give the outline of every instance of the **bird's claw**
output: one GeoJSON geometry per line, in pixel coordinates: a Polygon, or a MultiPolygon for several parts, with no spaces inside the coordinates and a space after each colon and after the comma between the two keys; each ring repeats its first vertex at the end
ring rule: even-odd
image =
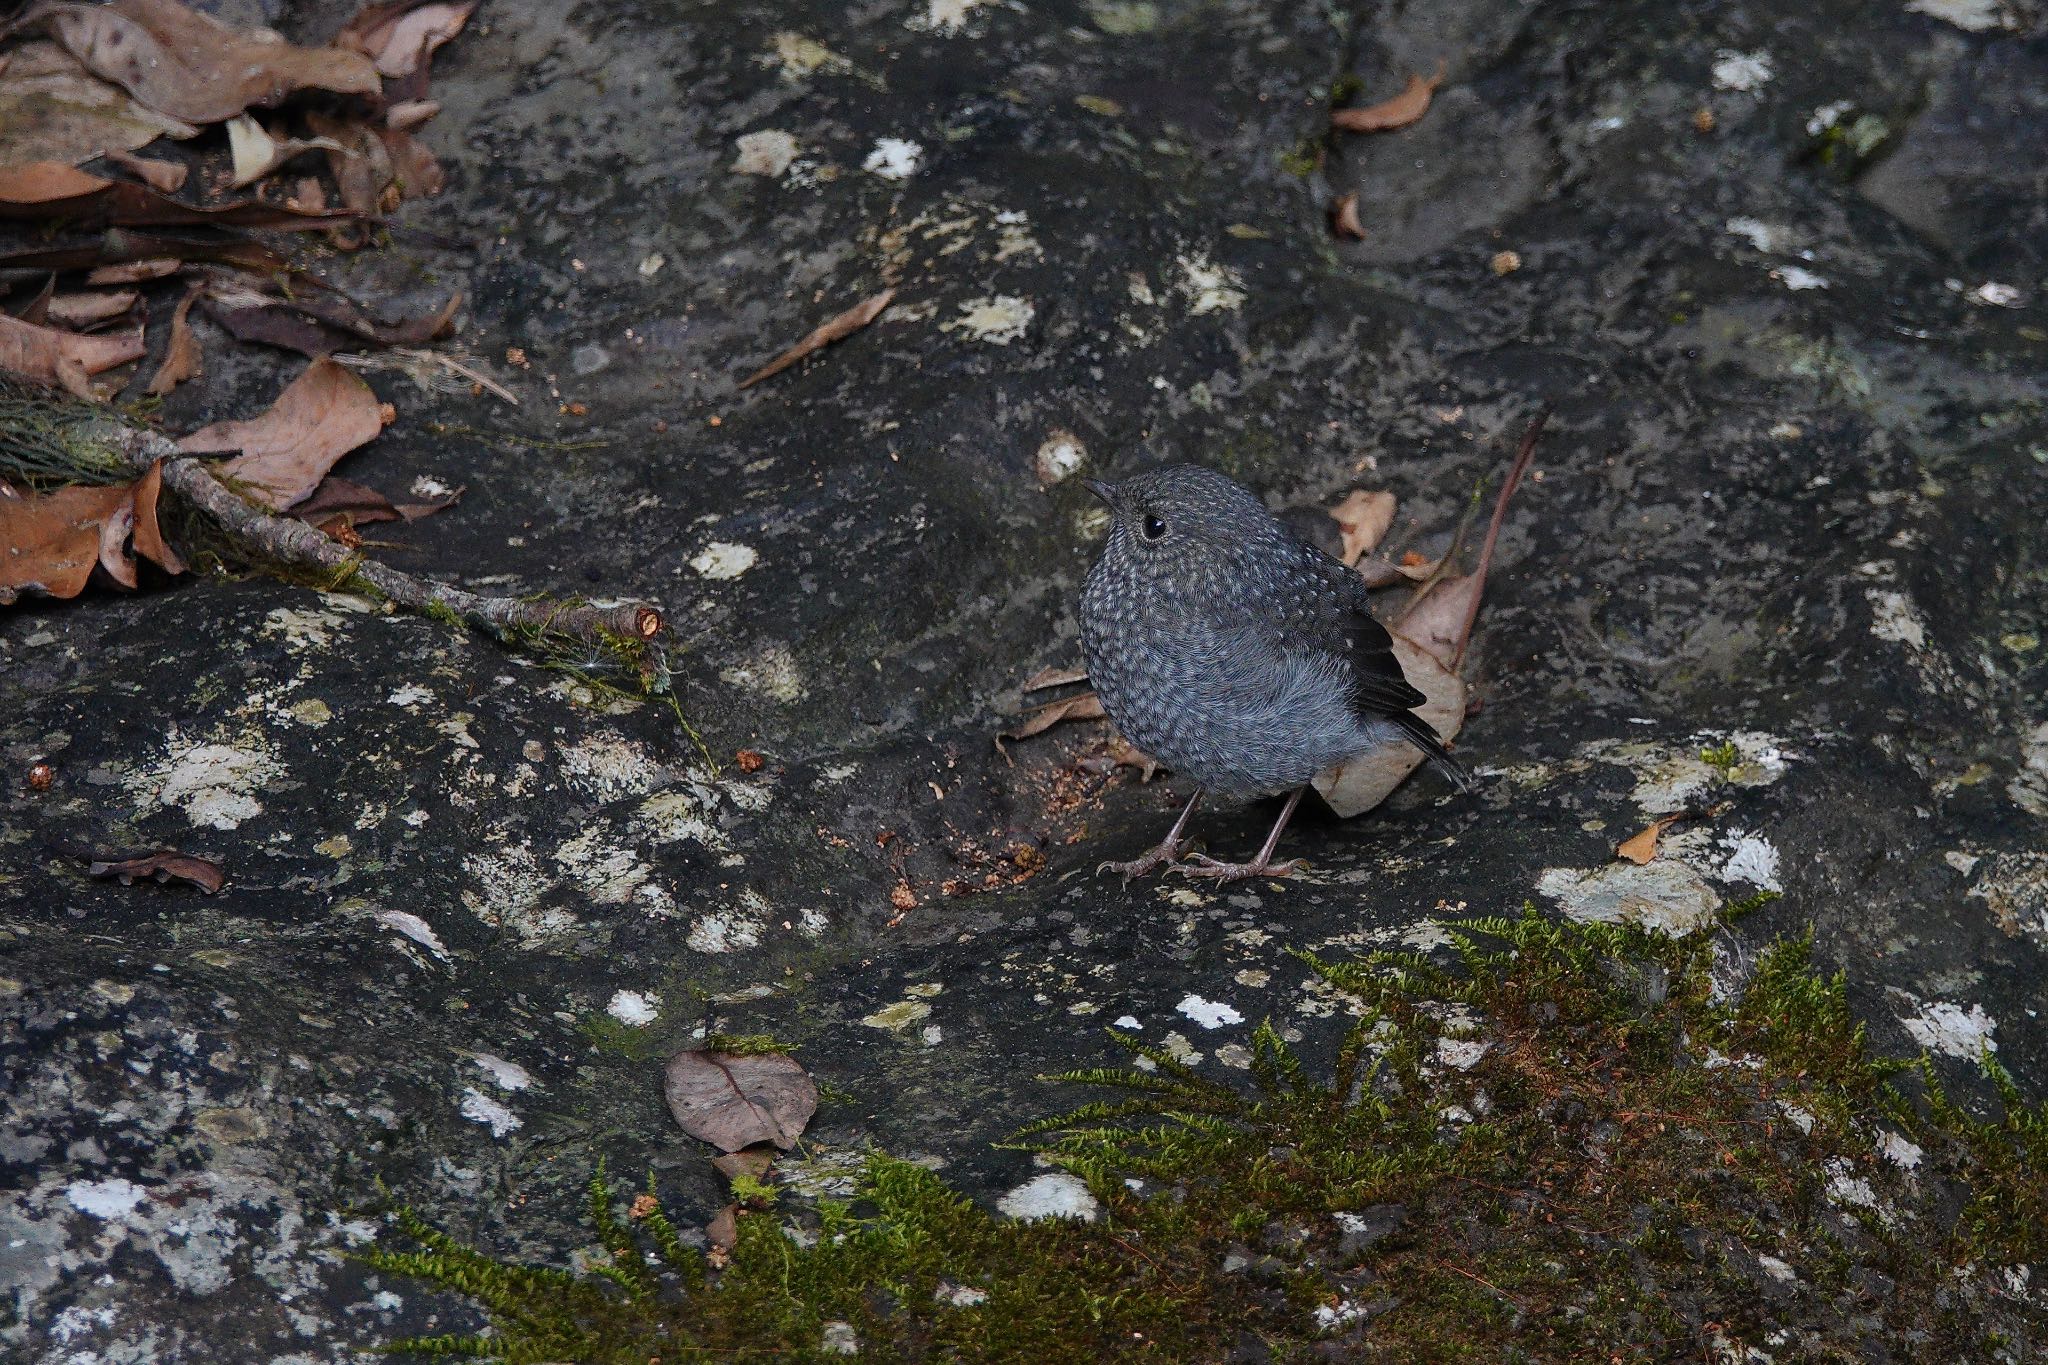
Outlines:
{"type": "Polygon", "coordinates": [[[1278,862],[1258,861],[1247,863],[1226,863],[1197,853],[1186,860],[1176,863],[1172,870],[1191,878],[1208,878],[1223,883],[1259,877],[1282,879],[1289,877],[1307,865],[1303,860],[1291,859],[1278,862]]]}
{"type": "Polygon", "coordinates": [[[1138,877],[1144,876],[1162,867],[1175,866],[1186,853],[1187,841],[1174,844],[1161,844],[1135,860],[1122,862],[1107,860],[1098,865],[1095,875],[1099,876],[1107,872],[1115,872],[1121,876],[1125,884],[1138,877]]]}

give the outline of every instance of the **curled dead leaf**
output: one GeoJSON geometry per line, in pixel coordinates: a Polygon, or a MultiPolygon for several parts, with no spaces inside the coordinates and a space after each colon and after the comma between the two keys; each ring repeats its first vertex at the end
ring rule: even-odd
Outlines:
{"type": "Polygon", "coordinates": [[[1337,524],[1342,542],[1342,560],[1347,566],[1354,565],[1379,544],[1392,524],[1398,503],[1391,492],[1354,490],[1339,504],[1329,509],[1328,514],[1337,524]]]}
{"type": "Polygon", "coordinates": [[[67,367],[82,375],[93,375],[140,358],[146,351],[142,330],[85,335],[27,323],[0,313],[0,370],[47,383],[63,381],[67,367]]]}
{"type": "Polygon", "coordinates": [[[174,309],[170,334],[163,360],[148,386],[148,393],[159,395],[167,394],[178,384],[201,374],[202,350],[188,322],[191,309],[203,292],[204,285],[195,285],[188,289],[174,309]]]}
{"type": "Polygon", "coordinates": [[[131,885],[139,878],[148,878],[164,884],[179,882],[192,886],[208,896],[217,893],[225,885],[225,870],[219,863],[198,856],[163,849],[137,855],[97,855],[90,864],[88,875],[96,879],[117,879],[124,885],[131,885]]]}
{"type": "Polygon", "coordinates": [[[138,156],[129,152],[109,150],[102,155],[104,160],[136,176],[158,193],[167,195],[174,194],[184,186],[190,170],[185,164],[138,156]]]}
{"type": "Polygon", "coordinates": [[[287,162],[312,150],[339,150],[341,145],[327,138],[318,137],[308,140],[274,137],[251,115],[244,113],[228,121],[225,126],[228,135],[232,168],[231,185],[235,188],[243,188],[263,178],[287,162]]]}
{"type": "Polygon", "coordinates": [[[60,487],[47,494],[0,499],[0,605],[10,604],[28,592],[58,598],[76,597],[83,590],[97,566],[118,584],[132,588],[138,583],[134,556],[138,552],[171,573],[183,572],[185,565],[163,540],[156,518],[161,474],[160,462],[132,485],[60,487]]]}
{"type": "Polygon", "coordinates": [[[741,382],[738,387],[744,389],[782,372],[807,356],[869,325],[890,305],[897,291],[892,287],[869,298],[820,325],[798,342],[741,382]]]}
{"type": "Polygon", "coordinates": [[[817,1089],[800,1063],[781,1053],[745,1055],[705,1050],[684,1050],[672,1055],[666,1067],[665,1094],[670,1111],[685,1132],[730,1153],[766,1142],[785,1150],[794,1145],[815,1112],[818,1100],[817,1089]]]}
{"type": "Polygon", "coordinates": [[[202,207],[183,203],[142,184],[110,180],[59,162],[47,161],[0,168],[0,218],[42,220],[63,219],[86,229],[106,225],[145,226],[190,226],[207,225],[290,230],[322,228],[351,216],[344,212],[303,213],[255,198],[202,207]]]}
{"type": "Polygon", "coordinates": [[[245,34],[172,0],[116,0],[105,6],[63,3],[42,5],[32,13],[88,70],[124,88],[140,104],[170,118],[200,125],[224,122],[252,106],[273,106],[296,89],[313,88],[346,95],[377,95],[382,89],[376,66],[359,52],[340,48],[306,48],[276,39],[245,34]]]}
{"type": "MultiPolygon", "coordinates": [[[[1346,818],[1371,810],[1385,800],[1403,781],[1427,760],[1421,751],[1409,742],[1398,741],[1370,750],[1316,775],[1313,786],[1337,815],[1346,818]]],[[[1425,701],[1416,711],[1447,743],[1461,730],[1468,700],[1465,683],[1432,654],[1397,630],[1391,632],[1394,652],[1408,681],[1424,694],[1425,701]]]]}
{"type": "Polygon", "coordinates": [[[1411,125],[1423,117],[1430,105],[1434,92],[1445,78],[1446,65],[1440,61],[1437,72],[1429,78],[1412,73],[1403,91],[1370,107],[1332,110],[1331,124],[1334,129],[1351,132],[1369,132],[1393,130],[1411,125]]]}
{"type": "Polygon", "coordinates": [[[0,165],[22,165],[45,160],[70,164],[139,148],[163,136],[181,140],[198,135],[198,127],[147,109],[120,88],[90,73],[69,51],[55,41],[35,40],[18,45],[6,55],[4,70],[0,70],[0,165]]]}
{"type": "Polygon", "coordinates": [[[715,1170],[729,1182],[743,1177],[759,1181],[764,1179],[770,1171],[778,1153],[773,1144],[765,1143],[714,1156],[711,1163],[715,1170]]]}
{"type": "Polygon", "coordinates": [[[1360,220],[1358,208],[1359,192],[1352,191],[1339,196],[1331,205],[1331,220],[1333,229],[1338,236],[1362,241],[1367,235],[1360,220]]]}
{"type": "Polygon", "coordinates": [[[1093,690],[1044,705],[1031,712],[1015,727],[1002,733],[998,739],[1019,740],[1034,736],[1064,721],[1103,718],[1106,714],[1098,695],[1093,690]]]}
{"type": "Polygon", "coordinates": [[[1029,692],[1089,681],[1086,669],[1047,667],[1035,674],[1022,685],[1022,691],[1029,692]]]}
{"type": "Polygon", "coordinates": [[[356,14],[335,37],[336,44],[366,55],[384,77],[400,77],[412,75],[438,48],[459,34],[475,9],[477,2],[449,3],[444,0],[397,0],[393,3],[371,3],[356,14]]]}
{"type": "Polygon", "coordinates": [[[1686,817],[1685,811],[1661,817],[1637,834],[1619,844],[1616,851],[1617,856],[1637,865],[1646,865],[1656,857],[1662,833],[1671,825],[1686,817]]]}
{"type": "Polygon", "coordinates": [[[93,291],[50,295],[43,309],[44,318],[50,323],[74,330],[86,329],[123,316],[132,311],[141,298],[135,290],[117,290],[107,292],[93,291]]]}
{"type": "Polygon", "coordinates": [[[241,452],[220,471],[241,484],[253,498],[273,510],[288,510],[309,496],[340,458],[378,435],[383,425],[379,401],[364,380],[331,360],[321,359],[314,362],[282,392],[271,408],[254,419],[216,423],[186,437],[178,443],[187,453],[241,452]]]}

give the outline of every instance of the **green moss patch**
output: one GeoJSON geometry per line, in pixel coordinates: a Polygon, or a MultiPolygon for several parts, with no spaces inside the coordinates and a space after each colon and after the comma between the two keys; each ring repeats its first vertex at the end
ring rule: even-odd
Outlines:
{"type": "Polygon", "coordinates": [[[1104,1095],[1026,1129],[1016,1140],[1085,1181],[1102,1207],[1095,1221],[1016,1222],[988,1213],[918,1166],[873,1154],[853,1200],[776,1205],[770,1190],[753,1191],[729,1256],[686,1247],[649,1188],[622,1218],[601,1176],[590,1192],[596,1245],[577,1272],[500,1263],[401,1212],[397,1225],[419,1249],[374,1251],[370,1264],[468,1296],[491,1320],[488,1334],[396,1343],[424,1355],[612,1363],[775,1358],[1065,1362],[1138,1360],[1643,1361],[1668,1359],[2018,1361],[2048,1347],[2048,1312],[2027,1295],[2027,1265],[2048,1255],[2048,1114],[1987,1058],[1987,1118],[1947,1094],[1927,1065],[1876,1057],[1848,1006],[1844,978],[1815,972],[1807,940],[1782,941],[1764,952],[1739,998],[1716,994],[1712,943],[1625,926],[1552,923],[1533,913],[1452,926],[1452,953],[1303,961],[1355,1010],[1340,1038],[1291,1042],[1269,1023],[1255,1031],[1247,1082],[1222,1083],[1128,1037],[1133,1064],[1054,1077],[1104,1095]]]}

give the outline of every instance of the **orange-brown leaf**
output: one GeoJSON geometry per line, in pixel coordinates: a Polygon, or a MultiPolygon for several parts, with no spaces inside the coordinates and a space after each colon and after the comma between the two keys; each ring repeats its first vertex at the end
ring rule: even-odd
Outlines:
{"type": "Polygon", "coordinates": [[[738,387],[743,389],[776,375],[811,354],[869,325],[889,306],[897,291],[892,286],[829,320],[815,329],[801,340],[741,382],[738,387]]]}
{"type": "Polygon", "coordinates": [[[148,386],[148,393],[159,395],[167,394],[178,384],[201,374],[202,354],[200,346],[189,322],[189,315],[194,304],[203,293],[206,286],[199,284],[189,288],[174,310],[171,325],[171,332],[163,360],[148,386]]]}
{"type": "Polygon", "coordinates": [[[1664,816],[1658,819],[1637,834],[1622,842],[1617,848],[1617,855],[1637,865],[1646,865],[1656,857],[1662,833],[1672,824],[1684,817],[1682,813],[1664,816]]]}
{"type": "Polygon", "coordinates": [[[1354,490],[1339,504],[1329,509],[1328,514],[1337,524],[1342,542],[1342,560],[1347,565],[1356,565],[1360,558],[1376,547],[1392,524],[1398,502],[1391,492],[1354,490]]]}
{"type": "Polygon", "coordinates": [[[151,188],[162,194],[173,194],[182,188],[188,177],[189,169],[185,164],[139,156],[126,151],[109,151],[103,154],[105,160],[135,175],[151,188]]]}
{"type": "Polygon", "coordinates": [[[54,36],[89,70],[127,90],[141,105],[171,118],[202,125],[224,122],[254,105],[270,107],[298,88],[313,88],[346,95],[376,95],[382,88],[375,64],[358,52],[333,47],[309,48],[247,35],[172,0],[114,0],[110,5],[52,4],[42,11],[54,36]]]}
{"type": "Polygon", "coordinates": [[[436,49],[459,34],[476,6],[476,0],[456,4],[440,0],[425,4],[417,0],[398,0],[394,3],[372,3],[359,12],[335,37],[336,44],[369,56],[383,77],[410,76],[436,49]]]}
{"type": "Polygon", "coordinates": [[[1338,197],[1332,204],[1331,215],[1333,229],[1339,236],[1361,241],[1367,236],[1360,219],[1358,209],[1359,193],[1352,191],[1338,197]]]}
{"type": "Polygon", "coordinates": [[[88,376],[140,358],[146,350],[141,329],[87,336],[29,324],[0,313],[0,370],[47,383],[60,382],[67,363],[88,376]]]}
{"type": "Polygon", "coordinates": [[[193,453],[240,451],[238,457],[226,463],[222,472],[248,486],[253,496],[273,510],[287,510],[310,495],[337,461],[381,432],[383,421],[380,402],[365,381],[331,359],[315,360],[283,393],[268,411],[253,419],[216,423],[182,439],[180,448],[193,453]]]}
{"type": "Polygon", "coordinates": [[[212,860],[165,849],[136,856],[95,858],[89,868],[89,876],[96,878],[116,878],[125,886],[142,876],[162,883],[184,882],[209,895],[219,892],[225,882],[224,868],[212,860]]]}
{"type": "Polygon", "coordinates": [[[1416,123],[1428,110],[1435,90],[1444,80],[1445,66],[1440,62],[1437,72],[1429,78],[1413,73],[1403,90],[1391,98],[1367,107],[1334,110],[1331,115],[1332,127],[1341,131],[1356,132],[1372,132],[1398,129],[1416,123]]]}
{"type": "Polygon", "coordinates": [[[38,593],[55,598],[70,598],[80,594],[100,560],[104,524],[131,504],[132,492],[127,486],[99,487],[72,486],[37,496],[0,501],[0,604],[11,603],[24,593],[38,593]]]}
{"type": "Polygon", "coordinates": [[[1102,718],[1106,715],[1099,697],[1095,692],[1090,691],[1037,708],[1013,729],[1003,732],[1000,738],[1016,740],[1032,737],[1064,721],[1102,718]]]}
{"type": "Polygon", "coordinates": [[[118,290],[109,292],[91,291],[50,296],[44,311],[47,321],[74,330],[88,328],[122,316],[132,310],[141,297],[135,290],[118,290]]]}

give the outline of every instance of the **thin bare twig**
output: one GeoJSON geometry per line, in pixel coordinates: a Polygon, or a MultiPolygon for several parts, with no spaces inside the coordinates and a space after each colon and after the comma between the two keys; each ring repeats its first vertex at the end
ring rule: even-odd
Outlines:
{"type": "Polygon", "coordinates": [[[233,539],[271,561],[333,575],[338,582],[356,578],[400,606],[419,612],[446,612],[497,636],[526,630],[596,644],[608,637],[650,641],[664,628],[663,616],[652,604],[630,603],[611,607],[528,598],[485,596],[409,574],[361,556],[300,520],[272,514],[243,499],[218,480],[207,463],[185,454],[169,439],[145,430],[125,427],[109,433],[109,438],[139,470],[161,459],[163,484],[200,510],[233,539]]]}

